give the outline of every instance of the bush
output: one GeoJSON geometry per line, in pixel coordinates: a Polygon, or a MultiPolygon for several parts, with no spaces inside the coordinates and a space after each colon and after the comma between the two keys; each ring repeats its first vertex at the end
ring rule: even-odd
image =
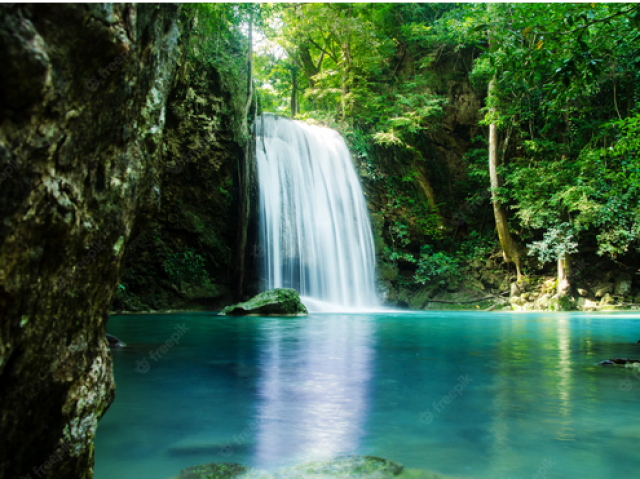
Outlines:
{"type": "Polygon", "coordinates": [[[209,278],[205,268],[204,260],[201,255],[197,254],[193,248],[185,247],[181,252],[169,254],[163,265],[166,273],[170,276],[171,280],[180,284],[185,283],[196,285],[201,284],[209,284],[209,278]]]}
{"type": "Polygon", "coordinates": [[[432,245],[423,245],[421,248],[420,257],[418,261],[418,266],[414,278],[417,283],[423,284],[436,284],[443,285],[447,284],[456,286],[460,283],[461,279],[459,260],[455,257],[447,253],[442,251],[434,253],[432,245]]]}

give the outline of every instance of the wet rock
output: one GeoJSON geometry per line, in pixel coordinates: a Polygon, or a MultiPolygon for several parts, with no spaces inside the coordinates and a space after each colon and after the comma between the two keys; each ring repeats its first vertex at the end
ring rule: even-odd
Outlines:
{"type": "Polygon", "coordinates": [[[311,477],[321,479],[327,479],[331,478],[340,479],[352,478],[373,479],[383,479],[392,478],[401,474],[404,468],[401,464],[382,458],[371,456],[340,456],[331,460],[310,462],[290,467],[284,468],[278,471],[274,474],[276,478],[302,478],[311,477]]]}
{"type": "Polygon", "coordinates": [[[411,309],[419,309],[423,308],[428,301],[435,295],[438,289],[438,285],[431,285],[433,286],[428,286],[421,289],[412,296],[411,296],[409,301],[409,305],[411,309]]]}
{"type": "Polygon", "coordinates": [[[599,308],[599,304],[597,301],[593,301],[582,297],[578,299],[577,304],[577,308],[582,311],[594,311],[598,309],[599,308]]]}
{"type": "Polygon", "coordinates": [[[613,292],[614,288],[614,284],[609,282],[603,282],[601,283],[600,283],[594,287],[595,297],[598,298],[602,298],[605,294],[613,292]]]}
{"type": "Polygon", "coordinates": [[[220,315],[243,316],[249,315],[262,316],[304,316],[308,315],[308,311],[300,299],[298,293],[294,289],[284,288],[277,288],[259,294],[247,301],[226,307],[219,313],[220,315]]]}
{"type": "Polygon", "coordinates": [[[614,301],[613,297],[608,293],[606,293],[602,298],[599,304],[599,308],[600,307],[610,306],[614,301]]]}
{"type": "Polygon", "coordinates": [[[126,347],[126,344],[113,335],[107,333],[106,336],[108,342],[110,347],[118,348],[122,347],[126,347]]]}
{"type": "Polygon", "coordinates": [[[615,286],[614,291],[616,295],[623,296],[627,296],[631,292],[632,284],[632,276],[627,273],[623,273],[618,275],[615,281],[615,286]]]}
{"type": "Polygon", "coordinates": [[[589,294],[588,290],[586,288],[578,287],[576,290],[579,296],[583,297],[583,298],[588,296],[589,294]]]}
{"type": "Polygon", "coordinates": [[[453,476],[447,476],[427,470],[407,469],[400,464],[383,458],[371,456],[341,456],[327,460],[319,460],[297,465],[283,467],[273,471],[266,471],[255,469],[249,469],[238,464],[228,463],[214,463],[191,467],[182,471],[180,476],[173,479],[317,479],[349,479],[353,478],[366,479],[453,479],[453,476]]]}
{"type": "Polygon", "coordinates": [[[616,358],[615,359],[611,359],[605,360],[599,363],[598,365],[611,365],[618,364],[616,365],[636,364],[640,363],[640,360],[636,359],[616,358]]]}
{"type": "Polygon", "coordinates": [[[548,311],[570,311],[576,309],[576,301],[570,296],[563,295],[561,296],[554,296],[549,299],[548,306],[548,311]]]}
{"type": "Polygon", "coordinates": [[[613,361],[609,360],[604,360],[597,364],[600,365],[614,365],[615,363],[613,361]]]}
{"type": "Polygon", "coordinates": [[[182,470],[177,479],[231,479],[238,478],[250,470],[245,466],[234,463],[212,463],[189,467],[183,470],[182,470]]]}

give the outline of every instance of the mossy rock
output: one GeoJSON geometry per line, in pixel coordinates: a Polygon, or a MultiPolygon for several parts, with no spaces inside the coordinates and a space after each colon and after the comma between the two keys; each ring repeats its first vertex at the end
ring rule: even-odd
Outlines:
{"type": "Polygon", "coordinates": [[[220,315],[243,316],[251,315],[258,316],[304,316],[308,315],[307,309],[301,301],[297,291],[287,288],[278,288],[263,292],[246,301],[225,308],[219,313],[220,315]]]}
{"type": "Polygon", "coordinates": [[[315,479],[339,479],[348,478],[377,479],[384,479],[396,477],[402,472],[403,468],[401,464],[383,458],[372,456],[357,456],[340,456],[330,460],[324,461],[315,461],[285,468],[275,473],[275,477],[279,478],[297,478],[301,479],[311,477],[315,479]]]}
{"type": "Polygon", "coordinates": [[[548,306],[548,311],[569,311],[576,310],[576,301],[572,298],[568,296],[564,295],[559,297],[555,296],[549,299],[548,306]]]}
{"type": "Polygon", "coordinates": [[[238,478],[250,470],[245,466],[234,463],[210,463],[206,464],[193,466],[183,470],[181,472],[177,479],[231,479],[238,478]]]}

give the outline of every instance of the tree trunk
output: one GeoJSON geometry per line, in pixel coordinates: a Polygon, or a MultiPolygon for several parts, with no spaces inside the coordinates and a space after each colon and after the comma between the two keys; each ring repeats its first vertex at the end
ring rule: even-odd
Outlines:
{"type": "MultiPolygon", "coordinates": [[[[514,262],[517,272],[517,281],[521,283],[522,277],[520,259],[516,244],[509,231],[507,214],[504,206],[499,203],[496,190],[500,187],[500,179],[497,172],[498,162],[498,139],[497,126],[495,122],[490,124],[489,129],[489,164],[491,188],[491,195],[496,225],[501,246],[503,250],[503,255],[506,262],[514,262]]],[[[495,94],[496,84],[495,76],[489,83],[488,92],[489,100],[495,94]]],[[[491,107],[490,111],[491,115],[496,113],[496,107],[491,107]]]]}
{"type": "MultiPolygon", "coordinates": [[[[252,37],[252,12],[250,12],[249,15],[248,48],[247,61],[247,101],[245,107],[244,118],[244,122],[246,125],[250,107],[252,102],[253,92],[253,60],[252,37]]],[[[248,129],[248,123],[247,126],[248,129]]]]}
{"type": "Polygon", "coordinates": [[[558,258],[557,263],[557,277],[558,281],[557,290],[557,297],[565,296],[571,292],[571,285],[572,259],[570,255],[566,253],[564,259],[558,258]]]}
{"type": "MultiPolygon", "coordinates": [[[[312,77],[317,74],[319,70],[314,63],[310,53],[308,45],[304,45],[299,48],[299,54],[303,68],[304,74],[306,77],[311,88],[315,88],[315,83],[312,77]]],[[[320,54],[323,55],[323,53],[320,54]]]]}

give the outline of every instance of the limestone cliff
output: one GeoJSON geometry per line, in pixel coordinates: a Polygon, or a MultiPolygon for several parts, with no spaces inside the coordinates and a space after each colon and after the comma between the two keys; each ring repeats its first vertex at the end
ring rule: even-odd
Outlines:
{"type": "Polygon", "coordinates": [[[176,5],[73,4],[7,4],[0,6],[0,99],[0,368],[0,429],[3,435],[0,450],[0,479],[14,479],[18,477],[92,478],[93,440],[97,423],[113,399],[114,391],[110,356],[105,337],[105,326],[126,249],[133,231],[156,211],[159,199],[158,155],[165,123],[165,103],[174,79],[178,36],[176,5]]]}
{"type": "MultiPolygon", "coordinates": [[[[132,242],[126,256],[125,270],[113,309],[129,311],[188,309],[218,309],[232,302],[237,277],[236,262],[238,255],[237,235],[239,206],[238,167],[247,152],[241,113],[245,100],[236,78],[201,57],[192,57],[185,39],[179,46],[178,71],[167,103],[167,122],[160,154],[161,173],[160,178],[161,210],[146,229],[132,242]]],[[[187,24],[182,36],[186,39],[191,32],[187,24]]]]}

